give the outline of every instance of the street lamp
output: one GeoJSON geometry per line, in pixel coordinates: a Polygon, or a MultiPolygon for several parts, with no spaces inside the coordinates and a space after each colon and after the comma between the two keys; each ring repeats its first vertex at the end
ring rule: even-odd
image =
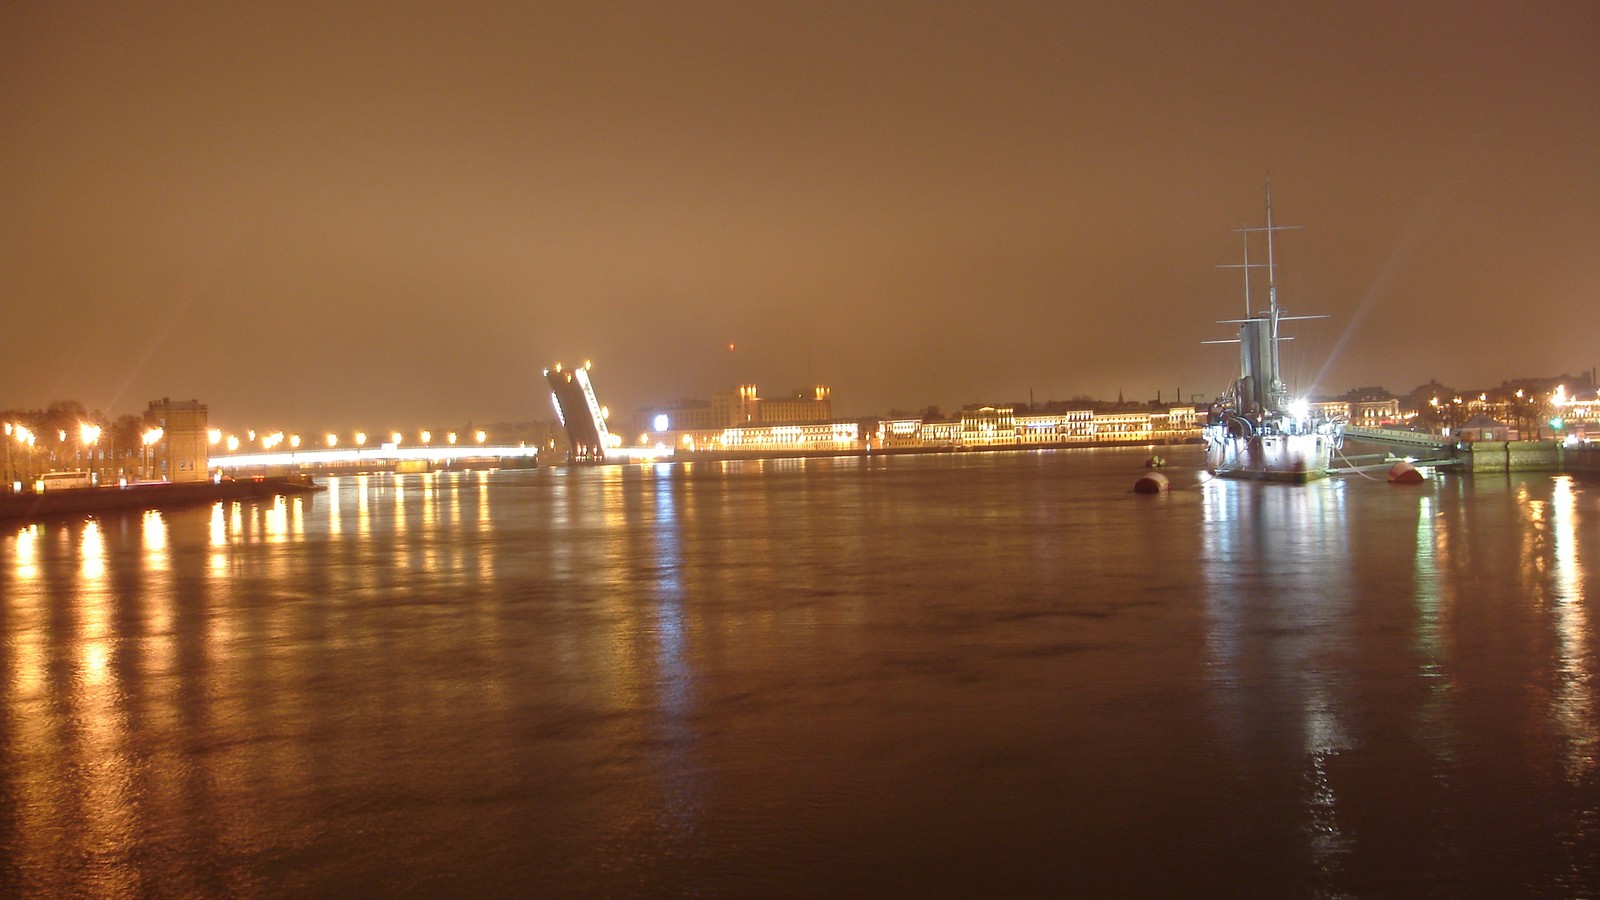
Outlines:
{"type": "Polygon", "coordinates": [[[475,437],[476,442],[481,445],[486,441],[486,432],[482,430],[477,430],[475,437]]]}
{"type": "Polygon", "coordinates": [[[355,432],[355,441],[357,445],[363,447],[367,441],[367,436],[365,432],[355,432]]]}
{"type": "Polygon", "coordinates": [[[100,426],[89,422],[82,422],[79,428],[79,448],[80,464],[82,464],[83,451],[85,447],[90,448],[88,457],[89,461],[88,466],[91,473],[91,481],[97,481],[94,464],[94,453],[93,449],[97,444],[102,430],[100,426]]]}
{"type": "MultiPolygon", "coordinates": [[[[152,480],[153,472],[153,452],[152,447],[161,440],[165,431],[159,427],[153,427],[146,430],[141,436],[143,463],[145,480],[152,480]]],[[[229,436],[230,449],[237,449],[237,438],[229,436]]]]}
{"type": "MultiPolygon", "coordinates": [[[[32,430],[22,424],[15,424],[13,428],[14,436],[19,443],[25,444],[28,449],[25,459],[32,461],[32,452],[37,440],[32,430]]],[[[22,479],[16,476],[12,483],[13,492],[21,492],[22,479]]],[[[19,476],[22,474],[19,470],[15,475],[19,476]]],[[[30,471],[35,467],[31,466],[27,467],[30,471]]]]}

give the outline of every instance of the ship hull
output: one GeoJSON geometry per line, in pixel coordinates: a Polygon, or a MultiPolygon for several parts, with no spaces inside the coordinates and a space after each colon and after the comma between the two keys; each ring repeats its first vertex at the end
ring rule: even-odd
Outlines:
{"type": "Polygon", "coordinates": [[[1328,476],[1331,470],[1336,441],[1332,435],[1318,433],[1253,435],[1243,436],[1230,432],[1222,426],[1208,426],[1206,433],[1208,467],[1217,477],[1302,484],[1328,476]]]}

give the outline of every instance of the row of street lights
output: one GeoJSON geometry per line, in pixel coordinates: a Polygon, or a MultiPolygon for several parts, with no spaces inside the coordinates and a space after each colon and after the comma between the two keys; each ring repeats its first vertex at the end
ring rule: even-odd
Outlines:
{"type": "MultiPolygon", "coordinates": [[[[25,476],[38,474],[44,467],[33,464],[37,454],[45,452],[49,447],[48,441],[42,441],[35,430],[20,422],[4,422],[3,426],[4,440],[4,478],[14,492],[20,490],[25,476]],[[20,452],[22,459],[16,458],[20,452]]],[[[78,423],[77,439],[73,447],[73,465],[77,470],[85,467],[85,453],[87,449],[91,469],[94,454],[103,433],[102,426],[88,421],[78,423]]],[[[68,429],[57,429],[57,444],[65,444],[68,440],[68,429]]],[[[51,450],[52,461],[57,459],[57,451],[51,450]]]]}
{"type": "MultiPolygon", "coordinates": [[[[7,421],[3,423],[3,468],[0,472],[0,483],[9,485],[12,491],[20,491],[23,484],[51,469],[62,468],[64,448],[54,449],[51,442],[41,437],[35,428],[20,422],[7,421]],[[47,463],[42,456],[48,451],[53,462],[47,463]]],[[[238,452],[246,443],[257,444],[265,451],[286,444],[292,449],[299,449],[303,443],[301,435],[274,431],[266,434],[247,429],[245,440],[235,434],[225,434],[221,429],[210,428],[206,436],[211,447],[225,446],[228,453],[238,452]]],[[[93,461],[104,433],[101,425],[84,421],[79,423],[70,458],[73,469],[96,468],[93,461]]],[[[139,433],[138,478],[153,478],[159,444],[168,436],[162,427],[151,426],[139,433]]],[[[444,441],[452,447],[467,440],[483,446],[489,436],[482,429],[464,436],[454,431],[444,433],[444,441]]],[[[346,440],[336,433],[328,431],[322,439],[327,448],[336,448],[346,440]]],[[[432,430],[422,430],[416,434],[422,446],[430,446],[435,438],[432,430]]],[[[350,439],[356,447],[365,447],[369,440],[366,432],[356,431],[350,439]]],[[[68,443],[70,430],[57,427],[55,445],[68,443]]],[[[389,434],[390,444],[399,445],[406,441],[406,434],[396,431],[389,434]]]]}
{"type": "Polygon", "coordinates": [[[1541,439],[1545,425],[1555,432],[1561,432],[1565,426],[1564,413],[1569,406],[1575,408],[1582,405],[1567,394],[1564,385],[1559,385],[1547,395],[1521,388],[1517,389],[1512,396],[1490,402],[1486,391],[1473,400],[1458,395],[1442,400],[1437,395],[1428,401],[1433,415],[1446,429],[1453,430],[1463,424],[1473,411],[1490,412],[1497,406],[1503,414],[1510,414],[1512,426],[1519,435],[1524,435],[1524,425],[1532,426],[1534,440],[1541,439]]]}
{"type": "MultiPolygon", "coordinates": [[[[235,434],[225,434],[219,429],[212,428],[208,433],[208,440],[211,446],[225,446],[230,453],[237,452],[245,443],[258,444],[262,450],[274,450],[286,443],[292,449],[299,449],[303,442],[301,435],[281,432],[259,433],[253,429],[247,429],[244,442],[235,434]]],[[[330,449],[338,447],[342,439],[338,433],[327,432],[322,442],[330,449]]],[[[358,430],[350,437],[356,447],[365,447],[369,441],[368,433],[358,430]]],[[[430,430],[422,430],[417,434],[421,444],[427,446],[432,444],[435,434],[430,430]]],[[[445,443],[454,446],[461,442],[463,437],[454,431],[444,433],[445,443]]],[[[487,440],[487,432],[478,429],[469,436],[477,445],[483,445],[487,440]]],[[[390,432],[389,442],[397,446],[403,443],[407,437],[401,432],[390,432]]]]}

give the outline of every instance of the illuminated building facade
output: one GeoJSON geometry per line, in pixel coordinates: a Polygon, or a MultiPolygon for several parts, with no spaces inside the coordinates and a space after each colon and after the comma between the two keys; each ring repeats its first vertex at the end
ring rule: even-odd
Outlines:
{"type": "Polygon", "coordinates": [[[206,480],[209,466],[209,435],[207,406],[195,400],[175,401],[164,398],[150,403],[144,415],[145,422],[159,431],[158,439],[152,449],[158,478],[174,482],[196,482],[206,480]]]}
{"type": "MultiPolygon", "coordinates": [[[[947,421],[916,418],[883,419],[866,426],[853,422],[825,422],[783,425],[751,425],[722,428],[647,430],[639,436],[639,446],[656,448],[663,453],[694,454],[777,452],[918,451],[1034,448],[1055,446],[1191,442],[1199,439],[1200,417],[1193,406],[1173,407],[1165,411],[1096,413],[1087,409],[1019,414],[1013,407],[980,406],[964,409],[959,418],[947,421]]],[[[658,414],[657,426],[670,425],[669,414],[658,414]]]]}
{"type": "Polygon", "coordinates": [[[660,433],[700,432],[756,425],[790,425],[827,423],[832,421],[831,389],[818,385],[808,393],[798,392],[788,397],[762,397],[754,384],[739,385],[735,390],[716,394],[708,401],[686,400],[674,405],[649,407],[639,410],[636,420],[641,427],[660,433]]]}
{"type": "Polygon", "coordinates": [[[1363,387],[1353,390],[1343,397],[1311,401],[1309,405],[1316,416],[1335,420],[1361,427],[1379,427],[1401,421],[1403,417],[1400,399],[1382,387],[1363,387]]]}

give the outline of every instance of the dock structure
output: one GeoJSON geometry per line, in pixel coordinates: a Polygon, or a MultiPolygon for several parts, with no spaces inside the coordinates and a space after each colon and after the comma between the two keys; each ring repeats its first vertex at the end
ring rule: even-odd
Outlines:
{"type": "Polygon", "coordinates": [[[1454,450],[1458,443],[1455,439],[1427,432],[1416,432],[1402,429],[1365,427],[1346,425],[1343,431],[1344,436],[1348,439],[1358,440],[1365,443],[1398,448],[1436,450],[1454,450]]]}
{"type": "Polygon", "coordinates": [[[1460,440],[1436,434],[1397,429],[1346,426],[1345,438],[1387,449],[1396,454],[1416,454],[1418,466],[1449,467],[1466,474],[1488,474],[1522,472],[1544,472],[1600,471],[1600,450],[1588,443],[1569,444],[1557,440],[1513,441],[1460,440]]]}

